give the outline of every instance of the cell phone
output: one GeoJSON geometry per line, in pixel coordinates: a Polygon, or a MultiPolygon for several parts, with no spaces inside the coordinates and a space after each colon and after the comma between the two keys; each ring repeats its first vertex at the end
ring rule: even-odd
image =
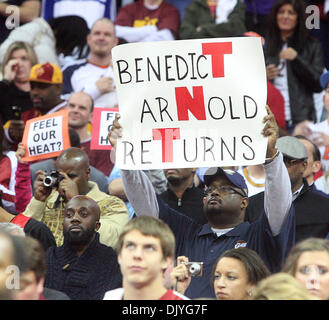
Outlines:
{"type": "Polygon", "coordinates": [[[21,120],[22,108],[18,106],[12,106],[11,109],[11,120],[21,120]]]}

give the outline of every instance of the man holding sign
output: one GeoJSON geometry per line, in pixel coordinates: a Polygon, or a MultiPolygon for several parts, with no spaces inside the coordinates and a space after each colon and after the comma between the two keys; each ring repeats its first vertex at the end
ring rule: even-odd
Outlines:
{"type": "MultiPolygon", "coordinates": [[[[163,219],[171,228],[175,234],[177,247],[175,256],[186,255],[190,261],[204,261],[204,276],[194,278],[185,294],[190,298],[207,297],[214,297],[214,292],[209,285],[211,272],[215,260],[226,250],[246,246],[256,251],[273,273],[280,270],[285,257],[294,244],[295,216],[292,201],[289,176],[283,161],[282,154],[276,150],[275,145],[278,135],[278,128],[273,114],[267,105],[266,109],[268,114],[264,119],[265,126],[262,133],[268,139],[266,159],[264,167],[266,173],[265,194],[266,201],[263,213],[260,219],[251,224],[244,222],[245,211],[248,205],[248,191],[243,177],[235,171],[225,171],[220,168],[209,168],[205,175],[206,187],[204,200],[204,210],[208,223],[203,226],[196,223],[166,205],[161,198],[157,196],[150,182],[142,171],[120,170],[127,197],[134,209],[137,216],[150,215],[163,219]]],[[[121,126],[116,119],[109,134],[109,138],[113,146],[116,147],[116,139],[121,136],[121,126]]]]}
{"type": "Polygon", "coordinates": [[[260,39],[249,38],[231,38],[188,40],[147,44],[136,43],[132,53],[127,44],[114,48],[112,53],[116,69],[116,79],[123,132],[117,120],[113,124],[109,137],[112,144],[116,146],[116,137],[120,136],[116,150],[116,166],[121,169],[121,175],[127,197],[137,215],[152,215],[163,219],[172,229],[176,238],[176,256],[186,255],[190,261],[204,263],[203,276],[193,278],[186,294],[189,298],[204,297],[214,297],[213,289],[209,286],[211,272],[215,259],[226,250],[239,247],[249,247],[258,253],[271,271],[279,271],[286,255],[294,243],[294,226],[295,220],[289,176],[280,154],[274,147],[278,136],[278,127],[273,114],[268,106],[264,107],[266,100],[266,78],[264,58],[260,39]],[[206,173],[206,194],[203,200],[203,207],[208,223],[202,226],[192,221],[166,205],[155,193],[149,181],[141,171],[129,171],[138,169],[179,168],[185,167],[212,167],[206,173]],[[248,191],[244,178],[236,171],[225,171],[220,168],[224,166],[247,165],[264,163],[266,175],[264,211],[259,220],[251,224],[243,222],[248,202],[248,191]]]}

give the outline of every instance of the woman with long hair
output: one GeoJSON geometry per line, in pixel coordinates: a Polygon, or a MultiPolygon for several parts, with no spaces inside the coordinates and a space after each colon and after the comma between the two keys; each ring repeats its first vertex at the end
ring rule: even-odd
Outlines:
{"type": "Polygon", "coordinates": [[[306,28],[305,5],[303,0],[277,0],[274,4],[268,22],[268,28],[265,40],[265,52],[267,79],[273,82],[274,86],[279,89],[284,98],[285,116],[287,132],[291,133],[295,125],[304,120],[315,120],[315,112],[313,98],[313,93],[322,91],[319,79],[324,69],[324,59],[321,44],[317,40],[310,37],[306,28]]]}

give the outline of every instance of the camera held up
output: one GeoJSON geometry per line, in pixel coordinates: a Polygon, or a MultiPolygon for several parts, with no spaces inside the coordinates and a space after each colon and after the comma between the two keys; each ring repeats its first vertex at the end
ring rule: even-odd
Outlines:
{"type": "Polygon", "coordinates": [[[64,178],[65,177],[58,172],[59,171],[54,170],[50,172],[50,174],[45,176],[43,183],[45,187],[52,188],[58,188],[60,181],[62,181],[64,178]]]}
{"type": "Polygon", "coordinates": [[[187,267],[189,275],[192,277],[201,277],[203,273],[203,262],[181,262],[187,267]]]}

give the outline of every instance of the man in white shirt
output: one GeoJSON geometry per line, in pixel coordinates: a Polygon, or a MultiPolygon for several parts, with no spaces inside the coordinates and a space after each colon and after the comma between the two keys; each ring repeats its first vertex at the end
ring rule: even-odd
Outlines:
{"type": "Polygon", "coordinates": [[[113,24],[108,18],[103,18],[96,21],[92,27],[90,32],[87,38],[87,42],[90,49],[90,54],[89,58],[81,63],[71,65],[64,69],[63,72],[64,79],[62,96],[67,99],[72,92],[82,91],[88,93],[94,101],[95,107],[107,107],[112,108],[117,106],[117,96],[114,81],[114,76],[112,64],[112,58],[111,51],[113,47],[117,45],[118,40],[115,34],[115,29],[113,24]]]}

